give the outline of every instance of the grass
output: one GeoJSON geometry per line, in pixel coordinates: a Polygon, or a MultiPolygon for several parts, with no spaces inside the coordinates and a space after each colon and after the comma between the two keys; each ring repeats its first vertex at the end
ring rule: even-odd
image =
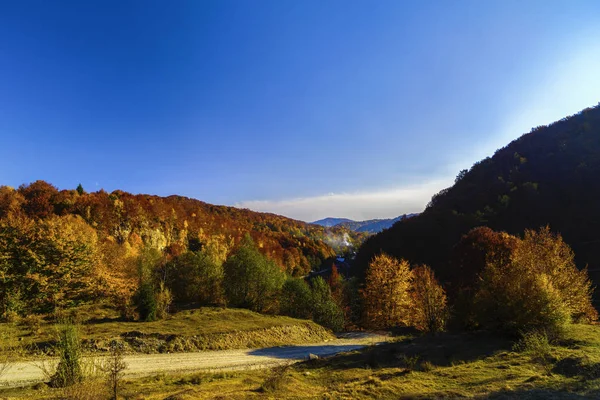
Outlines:
{"type": "MultiPolygon", "coordinates": [[[[167,399],[176,400],[217,398],[228,399],[263,398],[290,399],[294,398],[345,399],[420,399],[443,398],[510,399],[569,399],[600,398],[600,325],[573,325],[562,341],[543,346],[544,359],[540,360],[537,346],[516,346],[511,340],[483,334],[445,333],[434,337],[422,336],[402,337],[398,341],[371,347],[325,359],[313,360],[274,370],[241,371],[157,376],[124,381],[122,394],[128,399],[167,399]]],[[[0,397],[53,399],[58,397],[55,391],[42,385],[35,388],[0,391],[0,397]]]]}
{"type": "MultiPolygon", "coordinates": [[[[80,321],[80,335],[84,342],[84,351],[107,351],[110,341],[114,339],[124,340],[129,344],[128,351],[145,353],[262,347],[317,342],[334,338],[331,333],[313,322],[286,317],[264,315],[241,309],[212,308],[208,307],[182,311],[172,315],[164,320],[152,322],[128,322],[119,320],[118,315],[107,307],[81,308],[74,313],[80,321]]],[[[45,350],[51,347],[56,337],[55,324],[51,321],[40,320],[35,325],[22,323],[0,323],[0,340],[19,343],[22,348],[45,350]]]]}
{"type": "MultiPolygon", "coordinates": [[[[130,399],[206,399],[210,398],[239,399],[249,398],[392,399],[468,398],[485,399],[576,399],[600,397],[600,326],[574,325],[563,342],[550,345],[550,369],[528,351],[516,351],[513,343],[506,339],[480,334],[442,334],[435,337],[414,337],[328,358],[304,362],[285,369],[177,375],[163,375],[123,382],[123,394],[130,399]]],[[[7,392],[3,395],[51,399],[54,395],[51,388],[35,389],[7,392]]]]}

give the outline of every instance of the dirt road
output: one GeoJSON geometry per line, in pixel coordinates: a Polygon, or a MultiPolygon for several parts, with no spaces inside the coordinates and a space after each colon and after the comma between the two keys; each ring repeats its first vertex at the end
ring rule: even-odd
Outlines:
{"type": "MultiPolygon", "coordinates": [[[[125,356],[125,361],[127,365],[126,376],[140,377],[161,373],[246,369],[261,368],[292,363],[304,360],[311,354],[321,357],[358,349],[365,346],[385,341],[389,339],[384,336],[367,333],[352,333],[328,342],[316,344],[255,349],[232,350],[185,353],[138,355],[125,356]]],[[[0,386],[20,386],[40,382],[46,380],[41,361],[17,362],[0,378],[0,386]]],[[[46,360],[45,365],[50,366],[57,360],[46,360]]]]}

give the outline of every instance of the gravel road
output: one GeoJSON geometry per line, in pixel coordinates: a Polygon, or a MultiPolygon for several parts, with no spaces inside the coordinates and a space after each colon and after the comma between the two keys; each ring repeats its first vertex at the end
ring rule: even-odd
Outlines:
{"type": "MultiPolygon", "coordinates": [[[[144,354],[125,356],[127,367],[125,374],[130,377],[139,377],[162,373],[248,369],[270,367],[283,364],[288,364],[304,360],[311,354],[321,357],[354,350],[373,344],[387,341],[387,337],[371,333],[352,333],[343,335],[337,339],[322,343],[315,344],[254,349],[211,351],[188,353],[158,354],[144,354]]],[[[43,361],[30,361],[14,363],[0,379],[0,386],[19,386],[31,384],[46,380],[41,366],[43,361]]],[[[57,360],[46,359],[45,365],[49,366],[57,360]]]]}

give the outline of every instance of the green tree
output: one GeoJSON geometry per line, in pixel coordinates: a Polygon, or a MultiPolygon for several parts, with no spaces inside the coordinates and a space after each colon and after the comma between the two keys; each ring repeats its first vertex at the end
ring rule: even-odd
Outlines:
{"type": "Polygon", "coordinates": [[[79,183],[76,189],[77,193],[80,195],[86,194],[85,193],[85,191],[82,185],[80,184],[82,183],[79,183]]]}
{"type": "Polygon", "coordinates": [[[157,297],[155,292],[154,285],[150,282],[146,281],[141,283],[136,293],[135,298],[135,302],[137,311],[141,320],[146,321],[153,321],[157,320],[158,316],[157,314],[158,310],[157,297]]]}
{"type": "Polygon", "coordinates": [[[205,305],[220,304],[223,302],[222,288],[223,280],[223,267],[215,262],[211,256],[203,252],[194,252],[188,251],[170,261],[167,265],[168,274],[167,281],[169,288],[173,291],[176,302],[198,302],[205,305]]]}
{"type": "Polygon", "coordinates": [[[311,281],[313,302],[312,306],[313,314],[313,320],[317,323],[336,331],[341,331],[344,326],[344,313],[333,297],[329,286],[325,280],[321,277],[317,277],[311,281]]]}
{"type": "Polygon", "coordinates": [[[230,306],[245,308],[260,312],[272,311],[276,306],[278,293],[285,279],[285,275],[277,265],[260,253],[251,237],[247,234],[242,240],[238,248],[226,261],[223,266],[224,272],[224,288],[228,303],[230,306]]]}
{"type": "Polygon", "coordinates": [[[312,302],[313,298],[311,289],[304,279],[300,278],[288,278],[285,282],[281,290],[280,313],[296,318],[309,319],[312,317],[312,302]]]}

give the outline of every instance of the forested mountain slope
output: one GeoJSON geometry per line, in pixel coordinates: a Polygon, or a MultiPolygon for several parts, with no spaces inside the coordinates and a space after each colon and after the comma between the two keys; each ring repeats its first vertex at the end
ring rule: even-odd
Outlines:
{"type": "Polygon", "coordinates": [[[578,267],[588,266],[596,286],[600,283],[600,168],[600,105],[548,125],[535,128],[487,158],[477,163],[469,170],[460,172],[453,186],[435,195],[422,214],[397,223],[389,229],[368,239],[357,254],[357,267],[362,272],[374,255],[382,251],[394,256],[407,259],[413,263],[424,263],[432,266],[442,281],[453,280],[452,248],[472,227],[484,226],[514,234],[520,234],[527,228],[537,228],[547,225],[554,231],[560,232],[575,253],[578,267]]]}
{"type": "MultiPolygon", "coordinates": [[[[102,190],[87,194],[81,187],[76,190],[60,190],[45,181],[37,181],[29,185],[23,185],[16,190],[5,186],[0,188],[0,220],[11,215],[20,215],[33,220],[44,220],[55,216],[78,215],[95,230],[100,240],[107,240],[134,248],[143,245],[173,253],[209,246],[224,259],[231,250],[248,231],[252,236],[262,252],[292,275],[304,275],[326,259],[335,255],[337,250],[325,242],[336,235],[342,235],[348,231],[341,228],[324,228],[272,214],[253,212],[249,210],[208,204],[197,200],[178,196],[163,197],[148,195],[135,195],[120,191],[109,193],[102,190]]],[[[358,235],[352,234],[350,239],[356,239],[358,235]]]]}

